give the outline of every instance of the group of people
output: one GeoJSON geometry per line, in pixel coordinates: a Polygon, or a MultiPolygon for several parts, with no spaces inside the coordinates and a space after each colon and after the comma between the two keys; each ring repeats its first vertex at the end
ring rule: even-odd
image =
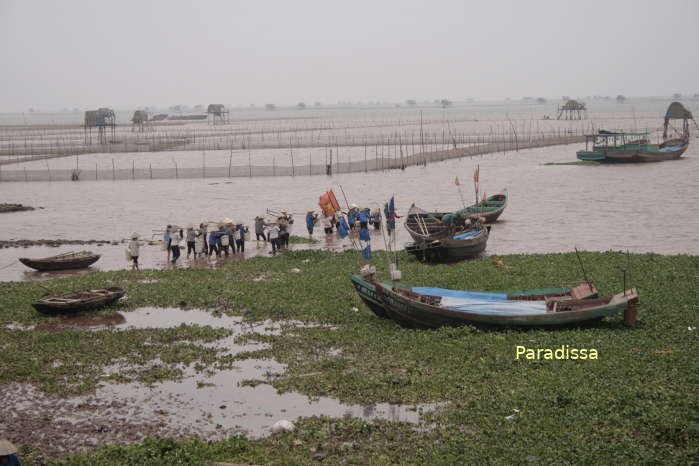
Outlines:
{"type": "MultiPolygon", "coordinates": [[[[176,225],[167,225],[163,234],[163,249],[167,251],[167,260],[175,265],[181,256],[180,245],[184,241],[187,252],[187,258],[211,257],[213,255],[227,257],[231,254],[244,254],[246,240],[248,240],[248,226],[226,218],[221,223],[209,222],[202,223],[196,228],[192,223],[183,228],[176,225]]],[[[313,210],[307,212],[305,221],[309,237],[313,235],[316,226],[320,221],[326,234],[332,234],[336,228],[343,238],[350,231],[356,230],[360,232],[367,229],[369,225],[373,225],[375,229],[379,229],[381,224],[381,211],[377,209],[360,208],[353,203],[346,214],[339,211],[330,216],[320,216],[313,210]]],[[[257,245],[270,243],[272,248],[271,254],[275,255],[289,246],[290,230],[294,222],[293,216],[283,209],[272,222],[267,221],[261,216],[255,217],[254,228],[257,245]]],[[[138,233],[133,233],[126,249],[127,260],[132,262],[132,270],[139,270],[139,262],[140,248],[143,244],[138,233]]],[[[368,241],[368,230],[366,234],[368,241]]]]}
{"type": "MultiPolygon", "coordinates": [[[[356,228],[367,228],[371,225],[378,230],[381,224],[381,210],[377,208],[372,211],[368,208],[361,208],[355,204],[352,204],[347,213],[347,225],[350,231],[356,228]]],[[[341,227],[341,220],[345,214],[339,210],[332,215],[328,216],[324,216],[320,219],[314,211],[309,211],[306,216],[306,223],[309,237],[313,235],[314,227],[320,220],[324,230],[325,234],[332,234],[334,230],[341,227]]]]}

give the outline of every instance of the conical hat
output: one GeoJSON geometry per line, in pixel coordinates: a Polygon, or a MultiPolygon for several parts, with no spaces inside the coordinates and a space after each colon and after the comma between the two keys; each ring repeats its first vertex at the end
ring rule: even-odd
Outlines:
{"type": "Polygon", "coordinates": [[[232,219],[228,218],[225,218],[222,223],[225,224],[232,224],[234,223],[232,219]]]}
{"type": "Polygon", "coordinates": [[[4,456],[14,454],[17,452],[17,448],[10,442],[9,441],[4,439],[0,439],[0,456],[4,456]]]}

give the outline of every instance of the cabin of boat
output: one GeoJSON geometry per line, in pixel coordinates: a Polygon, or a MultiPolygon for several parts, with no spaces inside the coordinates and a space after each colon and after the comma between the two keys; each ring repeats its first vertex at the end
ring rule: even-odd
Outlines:
{"type": "Polygon", "coordinates": [[[662,138],[663,143],[651,144],[648,132],[616,132],[601,130],[597,133],[586,135],[586,150],[577,152],[577,158],[584,161],[611,162],[652,162],[679,159],[689,146],[689,120],[693,120],[693,115],[678,102],[673,102],[669,107],[665,116],[662,138]],[[672,120],[682,120],[682,129],[677,129],[672,126],[672,120]],[[674,137],[670,137],[671,131],[674,137]]]}

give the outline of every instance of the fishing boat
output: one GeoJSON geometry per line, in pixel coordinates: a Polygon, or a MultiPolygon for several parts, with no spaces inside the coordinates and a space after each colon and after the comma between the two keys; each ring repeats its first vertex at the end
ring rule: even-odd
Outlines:
{"type": "Polygon", "coordinates": [[[474,258],[478,256],[485,250],[489,235],[490,227],[484,227],[479,223],[475,223],[472,229],[459,231],[455,234],[430,241],[425,241],[409,243],[405,245],[405,250],[420,260],[427,262],[450,262],[474,258]]]}
{"type": "MultiPolygon", "coordinates": [[[[508,197],[508,192],[505,188],[502,193],[495,194],[487,197],[483,200],[476,204],[474,204],[463,209],[455,211],[450,215],[461,215],[467,217],[477,216],[482,217],[487,224],[497,221],[504,211],[507,205],[508,197]]],[[[450,213],[432,213],[432,215],[441,220],[450,213]]]]}
{"type": "Polygon", "coordinates": [[[550,296],[543,293],[538,295],[536,290],[529,290],[524,296],[508,295],[504,293],[483,293],[427,287],[408,288],[400,286],[388,286],[374,281],[376,299],[382,304],[386,313],[394,320],[403,326],[414,328],[435,328],[446,326],[478,325],[508,327],[544,327],[577,324],[595,320],[631,309],[635,310],[638,300],[638,291],[633,288],[610,297],[585,298],[577,294],[562,296],[550,296]]]}
{"type": "Polygon", "coordinates": [[[692,113],[679,102],[673,102],[668,108],[665,116],[662,143],[654,144],[650,142],[650,132],[617,132],[601,130],[594,134],[586,135],[586,149],[577,152],[577,158],[584,161],[594,161],[604,163],[644,162],[654,162],[680,159],[689,146],[689,120],[694,121],[692,113]],[[671,126],[672,120],[683,120],[682,129],[678,130],[671,126]],[[672,130],[674,137],[670,135],[672,130]]]}
{"type": "MultiPolygon", "coordinates": [[[[494,292],[477,292],[490,294],[494,293],[505,296],[509,299],[513,300],[534,299],[540,299],[543,297],[564,297],[569,296],[576,299],[588,299],[597,297],[598,293],[592,282],[585,281],[573,288],[564,287],[526,290],[517,290],[494,292]]],[[[350,278],[360,298],[369,309],[377,316],[381,318],[390,319],[391,317],[385,309],[383,304],[379,299],[376,293],[375,281],[372,277],[354,274],[350,278]]],[[[414,288],[404,284],[400,286],[409,290],[423,290],[424,288],[416,287],[414,288]]],[[[380,285],[391,288],[393,285],[392,281],[384,281],[380,285]]]]}
{"type": "Polygon", "coordinates": [[[124,296],[125,292],[122,288],[116,287],[93,289],[77,291],[61,295],[55,295],[46,297],[31,304],[38,311],[44,313],[50,313],[75,312],[84,310],[100,308],[114,303],[124,296]]]}
{"type": "Polygon", "coordinates": [[[85,268],[96,262],[100,258],[100,254],[95,254],[89,251],[82,251],[78,252],[71,252],[49,257],[36,259],[28,258],[19,258],[20,262],[29,267],[39,271],[50,271],[85,268]]]}

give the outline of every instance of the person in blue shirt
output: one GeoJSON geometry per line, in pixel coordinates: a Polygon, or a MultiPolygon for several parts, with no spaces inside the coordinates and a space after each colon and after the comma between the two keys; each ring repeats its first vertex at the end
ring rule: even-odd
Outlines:
{"type": "Polygon", "coordinates": [[[308,211],[306,217],[306,224],[309,235],[310,238],[313,234],[314,227],[317,221],[318,216],[313,212],[315,211],[308,211]]]}
{"type": "Polygon", "coordinates": [[[248,229],[245,225],[239,224],[236,227],[237,233],[235,243],[236,241],[237,251],[239,253],[244,253],[245,247],[245,235],[248,229]]]}
{"type": "Polygon", "coordinates": [[[209,233],[208,243],[209,245],[209,258],[215,252],[217,257],[220,257],[220,243],[221,245],[220,238],[225,234],[227,234],[223,228],[223,226],[219,226],[218,229],[209,233]]]}
{"type": "Polygon", "coordinates": [[[357,221],[358,210],[358,206],[356,204],[352,204],[348,212],[347,213],[347,219],[349,226],[350,230],[354,230],[356,221],[357,221]]]}
{"type": "Polygon", "coordinates": [[[370,218],[370,210],[367,208],[360,210],[357,215],[360,225],[360,229],[367,229],[370,218]]]}

